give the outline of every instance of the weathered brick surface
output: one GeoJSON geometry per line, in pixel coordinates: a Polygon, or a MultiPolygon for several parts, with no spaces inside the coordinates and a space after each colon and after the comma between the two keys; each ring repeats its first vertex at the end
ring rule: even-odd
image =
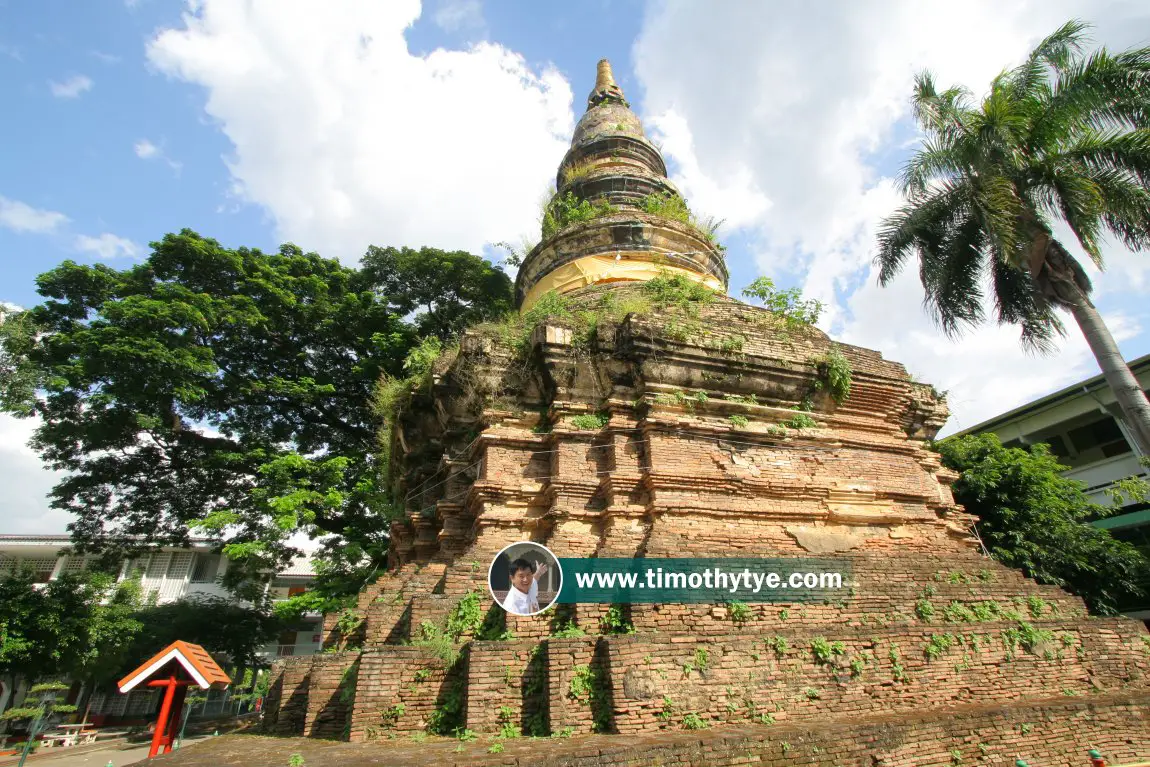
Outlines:
{"type": "Polygon", "coordinates": [[[271,734],[287,736],[304,734],[305,722],[307,716],[311,667],[313,659],[309,657],[293,657],[278,660],[273,664],[268,698],[265,705],[264,729],[271,734]]]}
{"type": "Polygon", "coordinates": [[[1132,685],[1146,687],[1150,661],[1143,639],[1148,637],[1142,626],[1129,621],[1097,620],[1086,623],[1035,622],[1029,626],[1047,634],[1027,651],[1012,624],[969,624],[936,631],[916,627],[870,630],[847,629],[816,635],[808,629],[769,635],[728,636],[721,639],[683,635],[664,637],[625,636],[605,638],[610,668],[610,691],[614,704],[614,727],[622,733],[682,727],[696,719],[712,724],[743,721],[767,716],[776,721],[855,717],[893,711],[914,711],[973,702],[1001,702],[1088,695],[1132,685]],[[816,656],[816,644],[824,648],[824,661],[816,656]]]}
{"type": "Polygon", "coordinates": [[[604,720],[609,717],[610,707],[609,702],[586,693],[576,694],[596,678],[605,680],[608,671],[605,667],[605,649],[598,638],[548,639],[545,650],[547,660],[549,713],[551,732],[591,733],[597,713],[604,720]],[[576,677],[583,679],[583,683],[576,682],[576,677]]]}
{"type": "Polygon", "coordinates": [[[336,739],[346,739],[356,689],[359,651],[315,655],[309,675],[307,712],[304,724],[304,733],[310,737],[336,739]]]}
{"type": "Polygon", "coordinates": [[[354,742],[375,740],[398,734],[426,730],[437,708],[443,708],[454,695],[457,702],[457,710],[462,711],[466,694],[466,654],[454,665],[449,665],[430,648],[417,646],[381,646],[366,649],[361,656],[349,738],[354,742]]]}
{"type": "Polygon", "coordinates": [[[545,646],[535,641],[473,642],[470,647],[467,672],[466,727],[476,732],[498,732],[507,723],[525,734],[542,734],[547,731],[548,690],[547,685],[547,660],[545,646]]]}
{"type": "Polygon", "coordinates": [[[798,724],[743,724],[692,731],[666,731],[628,736],[581,736],[535,740],[505,740],[503,753],[490,754],[488,737],[469,743],[433,738],[418,744],[408,740],[391,741],[382,749],[378,743],[339,744],[312,739],[227,736],[195,744],[158,759],[156,763],[178,767],[282,767],[296,753],[308,764],[356,767],[485,767],[492,765],[528,767],[726,767],[750,765],[761,767],[945,767],[957,764],[1011,767],[1019,757],[1033,765],[1086,766],[1088,748],[1100,748],[1110,765],[1150,760],[1150,696],[1145,694],[1100,696],[1088,701],[1055,701],[1009,706],[974,706],[917,713],[798,724]]]}

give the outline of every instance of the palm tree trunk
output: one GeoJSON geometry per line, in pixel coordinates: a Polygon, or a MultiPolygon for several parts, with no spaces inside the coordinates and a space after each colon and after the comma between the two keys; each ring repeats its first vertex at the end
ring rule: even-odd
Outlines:
{"type": "Polygon", "coordinates": [[[1135,447],[1142,456],[1150,456],[1150,401],[1122,357],[1113,338],[1097,310],[1086,297],[1081,301],[1069,307],[1100,367],[1107,383],[1114,394],[1123,415],[1128,432],[1137,443],[1135,447]]]}
{"type": "Polygon", "coordinates": [[[1150,456],[1150,402],[1123,358],[1112,336],[1089,297],[1091,289],[1090,281],[1076,260],[1048,231],[1039,230],[1032,244],[1030,267],[1032,276],[1043,295],[1071,312],[1078,324],[1121,410],[1128,433],[1136,444],[1131,446],[1142,456],[1150,456]]]}

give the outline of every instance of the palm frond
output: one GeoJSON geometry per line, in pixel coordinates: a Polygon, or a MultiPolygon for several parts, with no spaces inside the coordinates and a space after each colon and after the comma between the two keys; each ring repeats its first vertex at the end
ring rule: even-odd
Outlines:
{"type": "Polygon", "coordinates": [[[999,175],[980,178],[975,189],[974,199],[978,217],[989,241],[997,251],[1004,253],[1015,253],[1020,241],[1027,241],[1029,237],[1026,232],[1020,232],[1020,223],[1029,208],[1019,194],[1010,178],[999,175]]]}
{"type": "Polygon", "coordinates": [[[1150,187],[1150,129],[1126,131],[1112,128],[1106,130],[1089,129],[1081,132],[1069,143],[1053,156],[1052,161],[1079,163],[1093,171],[1121,170],[1130,173],[1143,185],[1150,187]]]}
{"type": "Polygon", "coordinates": [[[1088,127],[1100,129],[1115,128],[1128,130],[1150,128],[1150,48],[1143,48],[1112,55],[1104,49],[1073,62],[1059,74],[1048,97],[1044,99],[1031,131],[1030,145],[1036,149],[1047,147],[1061,138],[1088,127]]]}
{"type": "Polygon", "coordinates": [[[920,254],[920,278],[925,292],[924,305],[928,312],[948,337],[957,337],[968,327],[979,324],[984,319],[982,280],[985,267],[984,254],[986,236],[979,218],[975,215],[970,215],[949,230],[938,247],[929,250],[923,249],[920,254]]]}
{"type": "Polygon", "coordinates": [[[1055,350],[1055,341],[1064,334],[1064,328],[1053,306],[1035,288],[1028,270],[1014,266],[1001,257],[994,257],[992,271],[992,283],[998,324],[1018,324],[1021,328],[1021,338],[1023,345],[1041,353],[1049,353],[1055,350]]]}
{"type": "Polygon", "coordinates": [[[967,183],[944,182],[930,194],[915,202],[903,205],[880,223],[878,233],[878,247],[874,263],[880,266],[878,279],[880,284],[885,286],[898,274],[907,258],[914,254],[936,249],[941,246],[947,232],[955,226],[956,222],[969,215],[971,190],[967,183]]]}
{"type": "Polygon", "coordinates": [[[900,171],[898,184],[901,191],[912,199],[917,199],[926,193],[932,181],[957,177],[962,175],[967,169],[963,154],[953,142],[944,137],[940,137],[935,141],[928,140],[924,142],[923,148],[915,152],[900,171]]]}
{"type": "Polygon", "coordinates": [[[962,116],[968,107],[969,91],[962,87],[953,87],[939,93],[935,85],[931,72],[921,72],[915,76],[914,94],[912,98],[913,115],[917,124],[926,132],[943,135],[962,130],[962,116]]]}
{"type": "Polygon", "coordinates": [[[1055,191],[1061,216],[1067,223],[1084,249],[1098,267],[1102,268],[1102,256],[1098,241],[1101,230],[1101,214],[1104,208],[1104,201],[1101,190],[1090,178],[1076,174],[1062,174],[1055,178],[1055,191]]]}

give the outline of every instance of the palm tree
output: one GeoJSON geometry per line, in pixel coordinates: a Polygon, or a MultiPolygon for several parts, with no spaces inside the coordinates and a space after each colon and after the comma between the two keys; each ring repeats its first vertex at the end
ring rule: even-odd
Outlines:
{"type": "Polygon", "coordinates": [[[984,289],[991,289],[998,324],[1019,324],[1024,347],[1047,353],[1064,330],[1057,309],[1067,309],[1078,323],[1114,394],[1139,451],[1150,456],[1150,403],[1130,371],[1090,297],[1092,285],[1077,259],[1053,236],[1052,222],[1063,220],[1096,266],[1103,268],[1101,243],[1109,234],[1133,250],[1150,248],[1150,48],[1083,54],[1086,24],[1071,20],[1039,44],[1022,65],[998,75],[980,104],[961,86],[939,92],[929,72],[915,76],[914,116],[926,137],[902,171],[899,184],[908,201],[880,225],[878,257],[880,285],[888,285],[911,255],[917,254],[927,310],[950,338],[985,320],[984,289]]]}

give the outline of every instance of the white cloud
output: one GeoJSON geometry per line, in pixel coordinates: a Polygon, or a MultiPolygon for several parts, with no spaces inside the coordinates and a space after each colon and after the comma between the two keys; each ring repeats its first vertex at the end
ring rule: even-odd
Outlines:
{"type": "Polygon", "coordinates": [[[76,250],[92,253],[106,260],[122,257],[133,258],[140,254],[141,250],[139,246],[127,239],[110,233],[104,233],[98,236],[78,235],[75,239],[73,244],[76,250]]]}
{"type": "Polygon", "coordinates": [[[162,147],[158,146],[147,139],[141,139],[134,144],[134,150],[137,157],[146,160],[157,160],[161,161],[170,167],[178,177],[183,164],[170,158],[162,147]]]}
{"type": "Polygon", "coordinates": [[[50,509],[46,496],[54,484],[64,477],[64,473],[48,470],[27,443],[39,422],[34,419],[18,419],[6,414],[0,414],[0,486],[5,487],[3,523],[0,532],[8,534],[63,533],[72,516],[66,512],[50,509]]]}
{"type": "Polygon", "coordinates": [[[0,196],[0,227],[6,228],[19,233],[49,233],[55,231],[68,222],[68,217],[58,212],[34,208],[21,201],[13,200],[0,196]]]}
{"type": "Polygon", "coordinates": [[[134,144],[134,150],[137,156],[143,159],[149,159],[157,156],[161,153],[158,147],[146,139],[142,139],[134,144]]]}
{"type": "Polygon", "coordinates": [[[446,32],[455,32],[461,29],[480,29],[485,27],[480,0],[442,0],[433,17],[434,23],[446,32]]]}
{"type": "MultiPolygon", "coordinates": [[[[787,272],[799,278],[806,293],[829,306],[822,325],[843,340],[880,350],[926,379],[952,391],[953,424],[967,425],[1094,372],[1080,335],[1072,327],[1058,356],[1034,361],[1019,348],[1017,329],[987,327],[957,343],[949,342],[925,317],[914,265],[890,288],[877,289],[871,267],[876,223],[900,202],[890,175],[910,150],[909,100],[912,74],[930,68],[941,84],[964,83],[980,94],[993,76],[1068,18],[1081,17],[1096,23],[1095,38],[1116,50],[1150,39],[1150,7],[1121,2],[986,0],[954,4],[893,0],[881,3],[836,3],[702,4],[671,2],[650,5],[633,52],[638,76],[646,91],[643,107],[648,121],[674,138],[665,127],[681,120],[690,142],[665,141],[664,150],[682,168],[675,182],[704,202],[710,189],[742,189],[734,198],[756,202],[735,220],[754,231],[756,269],[774,277],[787,272]]],[[[1146,260],[1115,250],[1107,274],[1095,278],[1099,296],[1132,289],[1150,273],[1146,260]]],[[[1115,336],[1129,337],[1150,320],[1146,312],[1112,317],[1115,336]]]]}
{"type": "Polygon", "coordinates": [[[75,98],[92,88],[94,83],[90,78],[84,75],[75,75],[62,82],[48,81],[52,95],[58,98],[75,98]]]}
{"type": "Polygon", "coordinates": [[[97,50],[92,50],[91,55],[98,59],[103,63],[108,64],[114,64],[120,62],[122,57],[97,50]]]}
{"type": "Polygon", "coordinates": [[[183,15],[183,28],[162,30],[148,45],[148,58],[160,71],[206,88],[206,109],[234,145],[234,155],[228,160],[236,196],[267,208],[283,238],[345,260],[357,259],[369,244],[448,247],[479,251],[485,243],[512,239],[536,229],[537,201],[566,150],[573,121],[571,87],[555,70],[533,71],[522,57],[498,45],[483,43],[464,51],[438,49],[425,56],[410,55],[403,32],[419,17],[420,5],[413,0],[382,3],[340,2],[321,14],[308,2],[236,3],[207,0],[183,15]]]}

